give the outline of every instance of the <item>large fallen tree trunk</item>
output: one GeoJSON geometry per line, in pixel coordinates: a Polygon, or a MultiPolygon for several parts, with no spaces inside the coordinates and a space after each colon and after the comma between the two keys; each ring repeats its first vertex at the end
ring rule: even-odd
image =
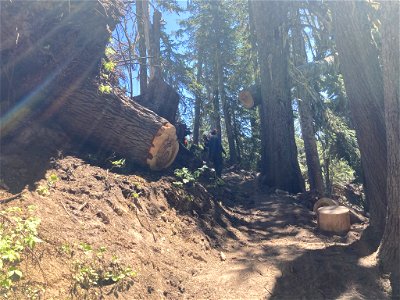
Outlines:
{"type": "Polygon", "coordinates": [[[17,136],[28,126],[42,121],[44,127],[52,123],[62,126],[54,126],[81,140],[89,141],[99,148],[112,151],[138,164],[146,165],[155,170],[166,168],[173,162],[179,149],[174,126],[165,119],[136,103],[131,102],[121,93],[99,93],[97,78],[102,57],[111,32],[119,17],[121,2],[117,0],[101,0],[103,1],[45,2],[9,2],[1,4],[1,85],[1,117],[2,145],[18,140],[17,136]]]}
{"type": "Polygon", "coordinates": [[[97,90],[97,85],[89,82],[81,87],[70,96],[64,105],[64,109],[59,118],[69,133],[72,133],[81,139],[88,139],[99,147],[114,151],[130,160],[143,165],[147,165],[154,170],[161,170],[172,164],[179,150],[175,127],[170,123],[153,112],[130,100],[122,94],[102,94],[97,90]]]}

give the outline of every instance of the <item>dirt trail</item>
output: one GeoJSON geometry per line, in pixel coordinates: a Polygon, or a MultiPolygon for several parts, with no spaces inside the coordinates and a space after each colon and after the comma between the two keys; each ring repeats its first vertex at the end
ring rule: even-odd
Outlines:
{"type": "Polygon", "coordinates": [[[257,189],[255,182],[239,182],[238,178],[225,177],[230,188],[248,197],[238,201],[225,208],[232,225],[227,228],[232,234],[232,238],[227,238],[221,247],[226,259],[210,266],[198,275],[194,276],[188,285],[195,287],[191,292],[191,298],[202,299],[343,299],[387,299],[387,281],[379,277],[374,255],[365,251],[365,247],[355,242],[363,229],[362,225],[353,225],[350,233],[345,237],[333,236],[327,237],[317,232],[315,218],[311,212],[297,204],[289,195],[268,195],[257,189]]]}

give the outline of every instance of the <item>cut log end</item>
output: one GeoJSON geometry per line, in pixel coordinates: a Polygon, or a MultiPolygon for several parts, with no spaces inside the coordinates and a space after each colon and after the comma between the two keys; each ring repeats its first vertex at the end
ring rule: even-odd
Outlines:
{"type": "Polygon", "coordinates": [[[174,161],[179,150],[179,144],[177,140],[176,131],[175,127],[171,123],[167,123],[161,127],[155,136],[153,140],[152,145],[149,151],[149,155],[147,161],[147,165],[153,170],[161,170],[166,168],[170,166],[174,161]]]}
{"type": "Polygon", "coordinates": [[[248,109],[253,108],[255,103],[251,93],[249,92],[251,91],[244,90],[239,93],[239,100],[242,104],[244,107],[248,109]]]}
{"type": "Polygon", "coordinates": [[[328,206],[322,207],[318,209],[318,225],[319,229],[323,231],[336,233],[339,234],[343,234],[347,233],[350,229],[350,214],[349,209],[343,206],[339,206],[333,205],[335,206],[328,206]]]}

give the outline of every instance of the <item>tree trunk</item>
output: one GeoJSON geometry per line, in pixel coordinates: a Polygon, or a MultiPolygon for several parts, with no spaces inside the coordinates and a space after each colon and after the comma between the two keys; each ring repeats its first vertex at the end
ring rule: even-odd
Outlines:
{"type": "Polygon", "coordinates": [[[149,73],[151,74],[155,77],[161,77],[162,74],[161,71],[160,46],[160,42],[161,22],[161,14],[156,8],[154,11],[153,17],[152,32],[151,37],[152,41],[152,45],[153,65],[150,67],[154,70],[149,73]]]}
{"type": "MultiPolygon", "coordinates": [[[[335,60],[333,55],[330,55],[322,60],[313,62],[300,62],[295,68],[291,70],[291,76],[296,79],[296,81],[304,83],[312,79],[316,78],[322,74],[333,68],[335,60]]],[[[242,90],[239,94],[239,100],[245,108],[250,109],[261,104],[261,87],[258,83],[242,90]]]]}
{"type": "Polygon", "coordinates": [[[160,116],[168,120],[170,123],[175,124],[178,107],[180,98],[179,94],[160,77],[154,77],[150,82],[144,94],[134,97],[134,101],[135,101],[142,105],[151,110],[160,116]]]}
{"type": "Polygon", "coordinates": [[[384,270],[391,273],[392,299],[400,299],[400,252],[399,248],[400,224],[400,117],[399,64],[399,34],[400,9],[399,2],[393,1],[382,2],[382,52],[384,91],[387,149],[387,162],[388,166],[387,189],[387,198],[388,204],[385,230],[379,251],[379,256],[384,270]]]}
{"type": "Polygon", "coordinates": [[[151,28],[150,18],[149,7],[149,0],[141,0],[142,9],[143,17],[143,25],[144,35],[147,53],[148,60],[148,64],[150,69],[150,78],[152,78],[154,69],[153,51],[151,43],[151,32],[150,34],[151,28]]]}
{"type": "Polygon", "coordinates": [[[349,106],[360,149],[362,165],[365,179],[364,183],[366,196],[370,205],[370,221],[374,240],[378,243],[384,231],[386,211],[386,178],[387,174],[386,137],[384,120],[383,87],[382,76],[378,58],[379,56],[371,37],[371,28],[366,11],[366,3],[354,1],[337,1],[329,3],[332,9],[336,43],[338,48],[340,63],[340,69],[343,74],[346,91],[349,101],[349,106]]]}
{"type": "Polygon", "coordinates": [[[81,140],[90,141],[98,147],[113,151],[139,164],[146,165],[155,170],[165,168],[172,163],[178,151],[178,144],[176,140],[175,129],[169,122],[137,104],[131,102],[121,93],[100,94],[96,78],[102,57],[112,29],[119,17],[118,6],[122,3],[115,1],[85,1],[81,2],[31,2],[2,4],[1,21],[14,28],[20,24],[32,24],[26,32],[22,27],[18,46],[1,50],[1,64],[8,64],[10,69],[14,70],[14,80],[10,82],[8,74],[1,72],[1,82],[7,83],[1,93],[9,94],[7,90],[16,91],[9,100],[12,105],[6,110],[1,124],[2,138],[5,131],[9,135],[20,133],[20,128],[30,126],[30,122],[37,126],[40,120],[49,120],[54,123],[63,125],[62,130],[68,129],[65,133],[72,133],[81,140]],[[19,120],[14,113],[22,106],[19,120]],[[49,33],[42,38],[44,31],[49,33]]]}
{"type": "MultiPolygon", "coordinates": [[[[309,181],[310,186],[310,190],[315,192],[320,195],[324,195],[324,187],[321,166],[316,142],[315,133],[311,103],[312,99],[306,88],[303,84],[308,85],[308,81],[303,81],[293,80],[296,84],[297,94],[300,99],[297,100],[299,110],[301,131],[304,143],[309,181]]],[[[307,64],[307,58],[304,40],[300,27],[296,27],[293,31],[293,50],[294,64],[297,66],[307,64]]]]}
{"type": "Polygon", "coordinates": [[[142,0],[136,0],[136,10],[137,22],[139,38],[138,45],[139,43],[138,49],[139,47],[139,73],[140,89],[140,93],[142,94],[146,91],[147,85],[147,71],[146,46],[144,29],[143,8],[142,4],[142,0]]]}
{"type": "MultiPolygon", "coordinates": [[[[228,141],[229,151],[229,161],[232,165],[237,161],[237,157],[236,153],[235,144],[234,133],[232,125],[231,114],[228,101],[227,102],[224,84],[224,76],[223,71],[222,58],[220,50],[220,45],[218,45],[217,50],[218,51],[217,56],[218,57],[217,61],[218,83],[218,87],[219,93],[221,100],[224,116],[226,133],[228,141]]],[[[218,40],[218,44],[220,43],[218,40]]]]}
{"type": "Polygon", "coordinates": [[[201,85],[202,71],[202,67],[203,65],[201,55],[201,49],[199,49],[198,57],[197,70],[196,80],[197,86],[195,92],[195,113],[194,120],[193,139],[193,143],[197,145],[199,144],[200,127],[201,109],[201,91],[199,87],[201,85]]]}
{"type": "Polygon", "coordinates": [[[265,177],[265,182],[268,186],[288,191],[294,193],[304,191],[304,181],[301,174],[297,158],[297,150],[294,135],[294,123],[288,73],[288,51],[286,23],[288,10],[287,4],[276,1],[251,1],[257,35],[261,76],[261,88],[262,100],[260,117],[263,121],[261,125],[266,127],[261,136],[264,145],[262,155],[266,158],[262,160],[263,165],[262,172],[265,177]]]}

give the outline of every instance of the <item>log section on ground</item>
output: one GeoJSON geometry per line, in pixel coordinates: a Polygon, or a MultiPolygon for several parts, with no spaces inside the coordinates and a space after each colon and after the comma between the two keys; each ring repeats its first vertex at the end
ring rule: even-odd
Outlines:
{"type": "Polygon", "coordinates": [[[350,228],[350,216],[349,209],[343,206],[339,206],[333,205],[335,206],[328,206],[322,207],[318,209],[317,217],[318,223],[318,228],[323,231],[336,233],[339,234],[344,234],[348,232],[350,228]]]}
{"type": "Polygon", "coordinates": [[[95,83],[88,82],[68,97],[64,104],[63,111],[59,114],[59,118],[66,128],[70,132],[80,139],[88,140],[100,147],[117,153],[127,159],[143,165],[147,165],[153,170],[160,170],[166,168],[172,164],[179,150],[175,127],[170,123],[153,112],[130,100],[121,93],[100,93],[95,83]]]}
{"type": "Polygon", "coordinates": [[[149,83],[145,92],[138,96],[134,97],[134,101],[138,103],[151,110],[160,116],[166,119],[173,124],[175,124],[175,120],[178,109],[179,101],[180,98],[178,93],[170,86],[160,77],[154,77],[149,83]]]}

